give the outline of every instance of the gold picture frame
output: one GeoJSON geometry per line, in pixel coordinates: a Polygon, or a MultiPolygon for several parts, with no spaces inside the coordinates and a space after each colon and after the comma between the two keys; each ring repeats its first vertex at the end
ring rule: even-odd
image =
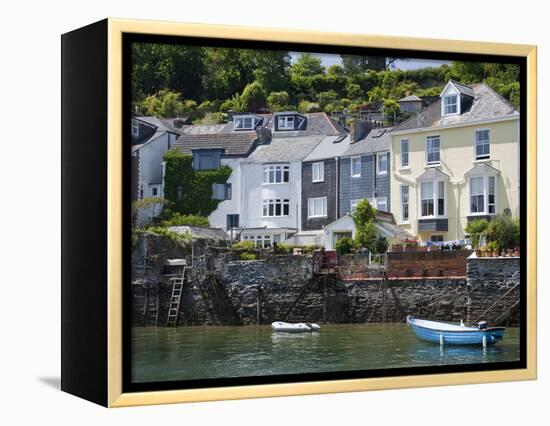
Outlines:
{"type": "MultiPolygon", "coordinates": [[[[283,396],[405,388],[528,380],[537,378],[537,349],[536,345],[537,291],[537,150],[536,146],[537,132],[536,100],[537,96],[537,46],[527,45],[369,35],[214,25],[116,19],[110,18],[105,21],[107,53],[107,126],[106,167],[107,177],[106,200],[106,274],[107,278],[106,311],[106,399],[104,405],[112,407],[283,396]],[[122,95],[123,77],[123,37],[126,33],[150,35],[175,36],[294,43],[307,43],[321,45],[362,47],[474,54],[501,55],[526,58],[527,64],[527,194],[527,299],[526,368],[520,369],[354,379],[189,389],[140,392],[123,392],[122,303],[123,250],[122,169],[123,99],[122,95]]],[[[79,394],[69,386],[65,386],[68,392],[79,394]]]]}

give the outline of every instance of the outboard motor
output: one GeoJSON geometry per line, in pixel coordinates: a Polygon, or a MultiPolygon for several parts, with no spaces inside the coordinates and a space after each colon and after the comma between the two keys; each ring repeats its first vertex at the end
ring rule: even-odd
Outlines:
{"type": "Polygon", "coordinates": [[[488,328],[488,323],[485,321],[481,321],[477,323],[477,325],[478,329],[482,330],[488,328]]]}

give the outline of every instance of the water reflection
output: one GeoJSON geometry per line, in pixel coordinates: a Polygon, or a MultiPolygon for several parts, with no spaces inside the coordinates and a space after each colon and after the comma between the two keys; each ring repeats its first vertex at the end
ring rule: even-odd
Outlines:
{"type": "Polygon", "coordinates": [[[483,350],[482,346],[443,346],[420,341],[406,325],[355,324],[351,325],[325,325],[319,333],[272,333],[270,326],[248,327],[216,326],[168,328],[136,328],[132,330],[132,377],[135,382],[250,376],[352,370],[361,370],[432,365],[462,364],[519,360],[519,329],[507,329],[504,340],[483,350]]]}

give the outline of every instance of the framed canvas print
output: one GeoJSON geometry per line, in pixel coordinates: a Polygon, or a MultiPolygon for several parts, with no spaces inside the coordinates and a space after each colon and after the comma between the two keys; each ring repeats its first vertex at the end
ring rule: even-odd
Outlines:
{"type": "Polygon", "coordinates": [[[536,50],[534,46],[108,19],[62,35],[62,390],[106,406],[119,406],[536,379],[536,50]]]}

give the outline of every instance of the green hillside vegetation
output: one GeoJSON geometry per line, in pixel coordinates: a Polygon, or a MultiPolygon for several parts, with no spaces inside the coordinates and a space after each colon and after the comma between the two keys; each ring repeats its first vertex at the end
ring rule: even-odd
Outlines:
{"type": "Polygon", "coordinates": [[[511,64],[457,62],[435,68],[425,68],[405,71],[384,69],[384,59],[344,55],[342,65],[323,66],[320,59],[313,55],[304,54],[292,64],[289,52],[137,43],[133,46],[132,67],[132,101],[142,114],[168,117],[177,116],[190,116],[195,123],[218,123],[224,121],[228,110],[253,112],[295,110],[305,113],[323,111],[329,113],[347,108],[352,114],[360,108],[379,105],[388,117],[399,114],[399,106],[394,101],[407,95],[428,96],[438,95],[448,80],[453,79],[466,84],[483,81],[518,108],[519,102],[519,66],[511,64]]]}

